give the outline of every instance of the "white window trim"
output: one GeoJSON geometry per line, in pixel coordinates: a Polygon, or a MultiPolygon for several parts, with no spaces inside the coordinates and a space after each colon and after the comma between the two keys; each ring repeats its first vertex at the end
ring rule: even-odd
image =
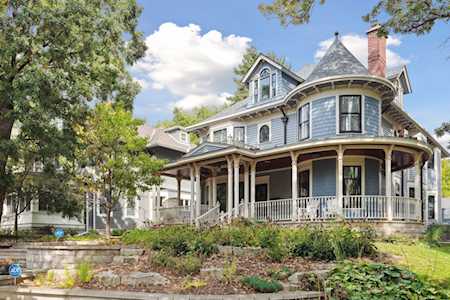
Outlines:
{"type": "MultiPolygon", "coordinates": [[[[340,96],[344,96],[348,95],[355,96],[360,96],[361,102],[361,113],[360,111],[361,119],[361,132],[360,134],[365,134],[365,115],[364,111],[365,99],[366,95],[365,94],[357,93],[344,93],[344,92],[335,95],[336,115],[336,135],[344,135],[359,134],[359,133],[340,132],[340,96]]],[[[380,113],[381,115],[381,110],[380,113]]]]}
{"type": "Polygon", "coordinates": [[[267,122],[259,124],[258,123],[257,136],[257,143],[258,145],[263,144],[263,145],[266,144],[271,143],[272,139],[272,133],[271,122],[267,122]],[[260,142],[260,131],[261,127],[266,126],[264,125],[268,126],[269,130],[269,140],[265,142],[261,143],[260,142]]]}
{"type": "Polygon", "coordinates": [[[305,101],[298,105],[296,109],[297,117],[297,125],[296,123],[297,131],[297,141],[306,141],[311,139],[312,137],[312,101],[305,101]],[[300,108],[308,104],[309,106],[309,137],[304,139],[300,139],[300,127],[299,129],[300,114],[299,112],[300,108]]]}
{"type": "Polygon", "coordinates": [[[134,207],[134,214],[132,215],[128,215],[128,207],[129,201],[125,199],[125,202],[123,206],[124,210],[123,211],[123,215],[127,218],[138,218],[139,214],[139,201],[140,201],[137,196],[133,200],[135,204],[134,207]]]}
{"type": "Polygon", "coordinates": [[[261,96],[262,89],[261,88],[261,74],[266,68],[269,72],[269,98],[263,101],[269,101],[269,100],[277,98],[278,94],[278,74],[276,70],[272,70],[269,66],[264,66],[258,73],[250,83],[250,88],[252,103],[254,104],[258,103],[262,101],[261,96]],[[254,94],[254,87],[256,81],[258,84],[258,95],[257,99],[255,99],[254,94]],[[273,84],[272,79],[272,75],[275,74],[275,96],[272,95],[273,84]]]}

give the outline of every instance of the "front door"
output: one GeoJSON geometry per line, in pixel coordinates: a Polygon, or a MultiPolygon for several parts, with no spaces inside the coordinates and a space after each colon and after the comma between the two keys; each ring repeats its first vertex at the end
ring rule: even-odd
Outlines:
{"type": "Polygon", "coordinates": [[[297,196],[302,197],[310,197],[310,171],[308,170],[304,170],[299,173],[299,182],[298,180],[299,187],[298,191],[299,195],[297,196]]]}
{"type": "Polygon", "coordinates": [[[226,212],[227,198],[227,184],[225,183],[219,183],[221,184],[217,184],[217,200],[220,205],[220,212],[226,212]]]}

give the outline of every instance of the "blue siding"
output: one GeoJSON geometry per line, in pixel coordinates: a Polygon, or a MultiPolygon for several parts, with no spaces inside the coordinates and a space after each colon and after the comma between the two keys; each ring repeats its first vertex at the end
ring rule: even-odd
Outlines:
{"type": "Polygon", "coordinates": [[[283,96],[290,92],[290,91],[298,85],[298,82],[286,74],[280,72],[282,76],[281,77],[281,84],[279,84],[279,87],[278,92],[280,92],[283,96]]]}
{"type": "Polygon", "coordinates": [[[332,159],[327,159],[317,160],[312,162],[313,171],[313,181],[312,196],[331,196],[336,194],[336,161],[333,157],[332,159]]]}
{"type": "Polygon", "coordinates": [[[364,122],[365,126],[365,133],[368,135],[378,136],[379,134],[379,115],[380,117],[379,108],[379,101],[373,98],[366,96],[365,99],[365,103],[364,108],[365,118],[364,122]]]}
{"type": "Polygon", "coordinates": [[[284,145],[284,126],[282,121],[280,117],[276,118],[271,120],[271,144],[274,146],[279,146],[284,145]]]}
{"type": "Polygon", "coordinates": [[[368,195],[379,195],[379,161],[372,159],[367,159],[366,157],[365,162],[365,194],[368,195]]]}
{"type": "Polygon", "coordinates": [[[247,133],[247,144],[256,146],[257,144],[257,125],[255,124],[250,124],[252,125],[248,125],[246,129],[247,133]]]}
{"type": "Polygon", "coordinates": [[[335,96],[316,100],[312,102],[311,113],[312,125],[312,138],[323,138],[337,135],[336,134],[336,109],[335,96]]]}
{"type": "Polygon", "coordinates": [[[297,113],[295,112],[287,115],[289,119],[288,121],[287,130],[287,142],[288,144],[295,143],[298,141],[298,134],[297,117],[297,113]]]}

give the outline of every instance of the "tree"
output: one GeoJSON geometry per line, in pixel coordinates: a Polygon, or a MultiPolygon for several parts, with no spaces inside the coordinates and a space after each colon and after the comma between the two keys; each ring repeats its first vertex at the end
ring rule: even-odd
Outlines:
{"type": "MultiPolygon", "coordinates": [[[[178,125],[184,127],[190,126],[200,122],[217,113],[227,106],[217,107],[212,107],[200,106],[202,107],[195,108],[191,111],[186,111],[180,108],[175,107],[173,110],[173,116],[171,120],[165,120],[160,122],[155,125],[158,127],[167,128],[178,125]]],[[[190,134],[190,139],[192,144],[198,144],[200,138],[195,134],[190,134]]]]}
{"type": "MultiPolygon", "coordinates": [[[[243,56],[242,62],[234,69],[234,74],[235,76],[234,81],[237,87],[235,92],[233,96],[228,97],[227,100],[232,104],[246,99],[249,95],[248,86],[242,82],[243,77],[244,77],[256,61],[260,54],[255,47],[248,47],[246,52],[243,56]]],[[[278,57],[274,52],[270,52],[266,55],[278,63],[284,66],[289,69],[290,67],[287,63],[285,57],[278,57]]]]}
{"type": "Polygon", "coordinates": [[[75,137],[74,126],[82,122],[88,109],[88,101],[92,99],[124,102],[127,107],[131,107],[133,98],[139,90],[138,86],[132,79],[127,70],[127,65],[131,65],[144,54],[146,48],[141,35],[136,29],[141,9],[134,0],[74,0],[40,1],[11,0],[0,2],[0,199],[0,217],[1,219],[4,198],[13,181],[13,174],[7,172],[7,164],[12,155],[16,154],[17,145],[11,138],[13,126],[20,125],[20,129],[29,138],[48,148],[54,147],[62,150],[74,149],[73,144],[75,137]],[[57,134],[55,120],[59,120],[67,125],[63,135],[57,134]]]}
{"type": "MultiPolygon", "coordinates": [[[[27,136],[26,132],[22,131],[11,139],[16,144],[16,152],[8,161],[7,168],[7,172],[12,179],[12,183],[8,191],[8,195],[12,201],[11,202],[12,211],[14,216],[14,233],[17,238],[18,230],[18,218],[24,212],[30,209],[32,201],[36,200],[45,202],[48,208],[47,212],[57,212],[69,217],[79,216],[81,209],[82,197],[79,189],[74,180],[75,179],[72,166],[65,160],[57,147],[47,147],[27,136]]],[[[61,127],[60,132],[63,131],[61,127]]]]}
{"type": "MultiPolygon", "coordinates": [[[[367,15],[363,16],[363,20],[373,24],[378,22],[381,26],[380,34],[386,35],[391,31],[398,33],[412,33],[419,35],[429,32],[437,21],[449,22],[450,18],[450,4],[448,0],[416,0],[412,1],[408,0],[379,0],[367,15]],[[380,16],[387,18],[383,21],[379,19],[380,16]]],[[[322,5],[327,1],[324,0],[275,0],[270,4],[260,4],[258,8],[265,16],[276,16],[284,27],[290,24],[296,25],[309,23],[312,9],[317,2],[322,5]]]]}
{"type": "Polygon", "coordinates": [[[78,129],[82,145],[82,149],[79,154],[79,161],[92,170],[91,175],[83,175],[82,179],[90,189],[99,192],[102,196],[99,204],[106,213],[106,231],[108,238],[111,233],[111,214],[121,200],[131,201],[137,198],[140,192],[145,192],[153,186],[160,183],[160,178],[157,173],[165,162],[152,157],[146,150],[149,140],[138,135],[138,126],[142,125],[143,121],[133,118],[131,112],[125,109],[123,104],[112,105],[110,102],[97,105],[88,118],[84,126],[78,129]]]}
{"type": "Polygon", "coordinates": [[[447,159],[442,161],[442,189],[443,197],[447,198],[450,197],[450,160],[447,159]]]}

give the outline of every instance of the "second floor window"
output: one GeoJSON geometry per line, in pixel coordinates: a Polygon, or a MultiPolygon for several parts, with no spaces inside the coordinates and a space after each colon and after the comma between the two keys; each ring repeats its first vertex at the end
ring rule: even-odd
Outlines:
{"type": "Polygon", "coordinates": [[[340,114],[339,118],[340,130],[341,133],[351,132],[356,133],[361,133],[361,96],[357,95],[347,95],[345,96],[340,96],[339,101],[339,108],[340,114]]]}
{"type": "Polygon", "coordinates": [[[244,143],[245,141],[245,127],[240,126],[238,127],[234,127],[234,141],[240,143],[244,143]]]}
{"type": "Polygon", "coordinates": [[[309,102],[301,107],[300,108],[298,113],[299,123],[299,140],[301,140],[309,138],[310,126],[310,116],[309,118],[310,113],[309,102]]]}
{"type": "Polygon", "coordinates": [[[261,100],[266,100],[270,98],[270,81],[271,77],[270,76],[270,72],[268,69],[264,69],[260,74],[261,95],[261,100]]]}
{"type": "Polygon", "coordinates": [[[213,137],[213,141],[217,143],[226,143],[227,141],[227,129],[223,129],[215,131],[214,130],[213,137]]]}
{"type": "Polygon", "coordinates": [[[270,140],[270,129],[268,125],[264,125],[260,127],[259,132],[259,143],[263,143],[271,141],[270,140]]]}

